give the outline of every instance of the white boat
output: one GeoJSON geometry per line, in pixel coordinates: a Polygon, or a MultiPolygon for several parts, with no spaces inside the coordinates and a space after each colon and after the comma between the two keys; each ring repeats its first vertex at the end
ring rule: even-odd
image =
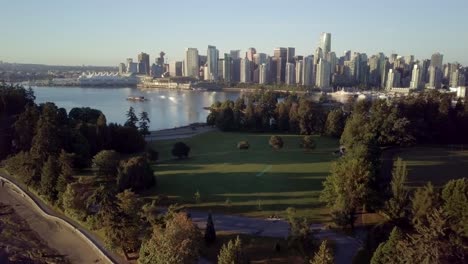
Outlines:
{"type": "Polygon", "coordinates": [[[126,98],[128,99],[126,100],[131,101],[147,101],[148,99],[143,96],[130,96],[126,98]]]}

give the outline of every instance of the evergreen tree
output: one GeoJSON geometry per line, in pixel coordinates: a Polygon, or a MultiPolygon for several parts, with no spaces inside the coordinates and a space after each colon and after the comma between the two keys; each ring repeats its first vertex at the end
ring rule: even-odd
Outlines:
{"type": "Polygon", "coordinates": [[[371,264],[404,264],[398,258],[397,244],[403,239],[403,235],[400,230],[396,227],[394,227],[387,241],[380,244],[374,253],[371,260],[371,264]]]}
{"type": "Polygon", "coordinates": [[[31,147],[32,142],[34,135],[36,132],[37,123],[39,119],[39,111],[35,105],[26,105],[25,110],[18,118],[15,123],[14,126],[16,134],[16,149],[23,151],[29,151],[31,147]]]}
{"type": "Polygon", "coordinates": [[[40,187],[41,194],[45,196],[47,200],[54,202],[56,201],[58,195],[56,189],[57,181],[60,171],[60,169],[54,156],[49,156],[47,160],[42,169],[40,187]]]}
{"type": "Polygon", "coordinates": [[[327,119],[325,125],[325,133],[326,135],[339,138],[343,132],[345,124],[345,119],[343,111],[340,109],[334,109],[328,113],[327,119]]]}
{"type": "Polygon", "coordinates": [[[134,128],[136,129],[137,127],[136,125],[138,121],[138,119],[135,113],[135,111],[133,107],[130,107],[126,115],[127,117],[127,119],[124,125],[124,126],[134,128]]]}
{"type": "Polygon", "coordinates": [[[414,225],[427,224],[427,216],[430,211],[435,208],[438,208],[440,204],[440,199],[438,191],[434,189],[433,185],[430,182],[425,186],[417,189],[414,194],[413,198],[411,199],[412,205],[412,221],[414,225]]]}
{"type": "Polygon", "coordinates": [[[144,111],[140,113],[139,126],[139,130],[142,135],[145,136],[150,134],[149,130],[149,126],[150,120],[147,112],[144,111]]]}
{"type": "Polygon", "coordinates": [[[310,262],[310,264],[332,264],[334,263],[334,259],[332,254],[330,251],[330,250],[327,245],[327,241],[326,240],[322,242],[318,251],[318,252],[315,253],[314,257],[310,262]]]}
{"type": "Polygon", "coordinates": [[[444,202],[443,207],[448,216],[448,221],[453,231],[462,236],[468,237],[468,181],[467,177],[462,179],[454,180],[449,181],[444,187],[442,191],[442,199],[444,202]]]}
{"type": "Polygon", "coordinates": [[[41,115],[38,121],[37,132],[33,138],[32,142],[31,153],[38,166],[41,166],[47,159],[49,155],[59,153],[61,143],[60,140],[59,127],[57,115],[58,110],[56,106],[52,103],[47,103],[42,106],[42,110],[41,115]]]}
{"type": "Polygon", "coordinates": [[[63,149],[60,154],[58,162],[59,164],[59,168],[60,172],[58,177],[57,182],[55,189],[57,193],[60,206],[62,203],[62,198],[63,194],[66,190],[66,188],[67,184],[71,182],[71,178],[73,174],[73,169],[72,164],[73,154],[66,153],[63,149]]]}
{"type": "Polygon", "coordinates": [[[95,175],[108,178],[113,178],[117,173],[118,166],[120,161],[119,154],[113,150],[103,150],[94,156],[92,162],[92,167],[95,171],[95,175]]]}
{"type": "Polygon", "coordinates": [[[209,213],[207,221],[206,226],[204,237],[205,241],[207,245],[213,244],[216,240],[216,233],[213,220],[212,218],[212,214],[210,213],[209,213]]]}
{"type": "Polygon", "coordinates": [[[248,263],[245,257],[243,252],[242,243],[238,235],[235,240],[231,240],[226,244],[223,245],[218,256],[218,264],[243,264],[248,263]]]}
{"type": "Polygon", "coordinates": [[[404,186],[407,178],[408,171],[406,167],[406,163],[400,158],[398,158],[395,163],[395,166],[393,170],[392,175],[391,188],[392,196],[386,204],[386,212],[389,218],[394,220],[405,217],[405,209],[409,202],[408,197],[408,192],[404,186]]]}

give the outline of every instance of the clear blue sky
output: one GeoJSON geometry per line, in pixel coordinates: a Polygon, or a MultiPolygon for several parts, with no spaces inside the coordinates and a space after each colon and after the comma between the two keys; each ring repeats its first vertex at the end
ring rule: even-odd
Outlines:
{"type": "Polygon", "coordinates": [[[206,54],[207,44],[216,45],[221,54],[235,48],[244,51],[250,47],[255,47],[257,51],[272,54],[275,47],[284,46],[296,47],[296,54],[311,55],[317,45],[320,32],[332,32],[332,48],[340,57],[346,49],[373,54],[382,51],[387,55],[393,52],[403,55],[413,54],[418,58],[429,58],[432,53],[439,51],[444,54],[444,63],[456,61],[468,66],[468,28],[466,22],[468,11],[468,0],[329,0],[325,1],[301,0],[151,0],[144,1],[110,0],[0,0],[0,61],[71,65],[115,65],[129,57],[135,58],[140,51],[150,53],[152,62],[160,50],[165,51],[169,60],[182,59],[185,47],[197,47],[201,54],[206,54]]]}

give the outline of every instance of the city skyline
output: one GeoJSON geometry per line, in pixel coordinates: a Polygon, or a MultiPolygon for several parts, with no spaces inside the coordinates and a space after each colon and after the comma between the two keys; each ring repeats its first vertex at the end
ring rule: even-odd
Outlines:
{"type": "Polygon", "coordinates": [[[142,0],[139,4],[111,1],[68,3],[50,0],[39,3],[32,2],[25,6],[23,1],[8,2],[2,5],[5,15],[0,18],[0,22],[10,26],[0,29],[3,36],[0,60],[9,62],[72,65],[116,65],[124,59],[140,52],[148,53],[154,59],[161,50],[166,51],[168,61],[183,60],[185,48],[192,47],[204,51],[208,45],[216,46],[221,54],[240,49],[242,58],[249,47],[255,47],[258,53],[271,54],[276,47],[296,47],[296,53],[306,56],[314,53],[316,47],[320,47],[319,38],[321,32],[331,32],[333,37],[331,50],[339,56],[346,50],[370,54],[381,52],[387,54],[412,55],[420,59],[430,58],[434,52],[444,53],[444,61],[468,64],[468,56],[464,43],[468,42],[468,34],[458,34],[464,32],[462,20],[468,9],[468,2],[455,0],[437,4],[433,1],[414,1],[401,6],[402,0],[389,3],[375,3],[371,1],[362,1],[358,4],[341,1],[333,3],[309,3],[305,1],[294,1],[286,6],[277,0],[264,3],[241,1],[235,6],[208,0],[202,4],[185,1],[177,1],[157,3],[142,0]],[[103,15],[105,9],[113,10],[103,15]],[[441,19],[449,15],[449,19],[441,19]]]}

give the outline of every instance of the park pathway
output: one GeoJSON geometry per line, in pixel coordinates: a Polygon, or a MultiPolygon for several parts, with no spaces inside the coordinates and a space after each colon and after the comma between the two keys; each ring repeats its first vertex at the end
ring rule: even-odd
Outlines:
{"type": "Polygon", "coordinates": [[[104,243],[93,234],[68,217],[55,211],[39,199],[13,177],[4,174],[0,172],[0,178],[4,178],[16,185],[14,186],[8,182],[0,186],[0,201],[13,207],[20,217],[22,217],[37,234],[48,243],[50,247],[56,249],[59,253],[65,255],[73,263],[110,263],[103,258],[101,254],[105,254],[112,263],[128,263],[119,256],[111,251],[106,249],[104,243]],[[74,227],[72,229],[61,223],[43,215],[44,211],[49,216],[60,218],[74,227]],[[32,201],[19,192],[16,188],[19,188],[30,197],[32,201]],[[79,231],[89,240],[87,241],[78,235],[79,231]],[[89,241],[97,247],[98,251],[89,243],[89,241]]]}

